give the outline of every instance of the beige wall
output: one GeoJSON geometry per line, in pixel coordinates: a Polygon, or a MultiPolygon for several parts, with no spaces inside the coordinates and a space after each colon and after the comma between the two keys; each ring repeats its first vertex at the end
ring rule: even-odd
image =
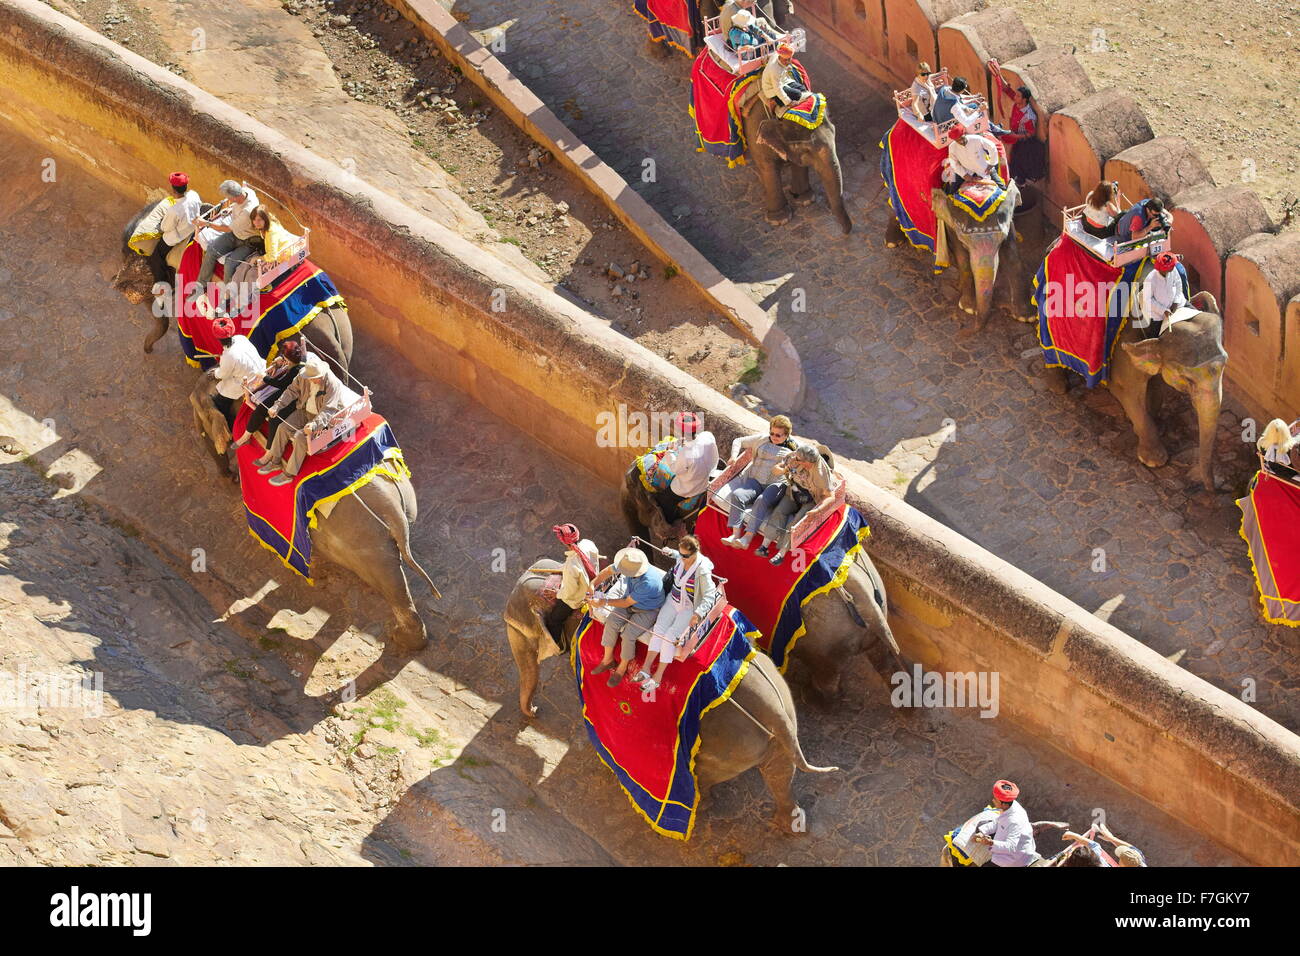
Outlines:
{"type": "MultiPolygon", "coordinates": [[[[633,410],[701,409],[722,442],[761,426],[758,419],[486,253],[164,71],[106,42],[33,0],[0,0],[0,67],[12,89],[0,116],[34,139],[50,140],[114,190],[139,197],[179,162],[201,183],[237,173],[293,203],[313,224],[313,257],[340,284],[359,329],[395,348],[608,482],[616,481],[627,463],[627,449],[599,447],[595,441],[596,415],[623,401],[633,410]],[[490,311],[494,289],[507,290],[507,314],[490,311]],[[199,144],[178,157],[177,143],[199,144]]],[[[872,552],[889,585],[897,634],[909,654],[931,667],[1001,672],[1002,714],[1187,823],[1260,863],[1300,865],[1300,739],[1239,701],[1211,687],[900,500],[850,473],[850,498],[873,522],[872,552]]]]}

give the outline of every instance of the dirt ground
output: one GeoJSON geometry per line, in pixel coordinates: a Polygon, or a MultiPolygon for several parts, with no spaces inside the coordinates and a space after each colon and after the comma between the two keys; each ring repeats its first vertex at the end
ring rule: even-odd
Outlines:
{"type": "Polygon", "coordinates": [[[1142,107],[1157,135],[1177,135],[1193,141],[1219,186],[1245,182],[1259,194],[1276,223],[1300,196],[1300,130],[1294,122],[1294,108],[1300,101],[1300,77],[1293,68],[1300,57],[1300,6],[1293,0],[1242,0],[1227,4],[1213,0],[1186,0],[1170,7],[1119,5],[1110,0],[992,0],[992,5],[1013,7],[1042,46],[1055,43],[1071,47],[1098,89],[1114,86],[1128,90],[1142,107]]]}

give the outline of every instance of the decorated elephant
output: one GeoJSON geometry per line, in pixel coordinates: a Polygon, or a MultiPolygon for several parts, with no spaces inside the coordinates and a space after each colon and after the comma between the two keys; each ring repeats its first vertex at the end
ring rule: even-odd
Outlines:
{"type": "MultiPolygon", "coordinates": [[[[812,687],[825,705],[838,695],[845,665],[861,653],[866,654],[873,667],[885,679],[907,668],[888,622],[888,602],[882,579],[867,553],[859,550],[840,587],[816,595],[803,605],[802,616],[806,631],[793,648],[792,657],[807,674],[812,687]]],[[[681,536],[694,530],[694,514],[673,524],[668,523],[642,480],[643,469],[634,461],[626,474],[621,494],[621,505],[630,533],[662,547],[675,545],[681,536]]],[[[824,445],[817,446],[833,466],[833,458],[824,445]]]]}
{"type": "Polygon", "coordinates": [[[1215,490],[1213,467],[1215,438],[1222,401],[1222,380],[1228,357],[1223,345],[1221,320],[1216,302],[1209,292],[1200,292],[1191,299],[1204,298],[1209,308],[1193,317],[1173,324],[1157,338],[1144,340],[1140,331],[1128,328],[1122,333],[1112,369],[1110,388],[1124,408],[1138,439],[1137,455],[1143,464],[1153,468],[1165,465],[1169,456],[1161,441],[1152,415],[1150,385],[1153,376],[1159,374],[1170,386],[1190,397],[1198,420],[1199,444],[1196,474],[1207,493],[1215,490]]]}
{"type": "MultiPolygon", "coordinates": [[[[942,189],[931,189],[931,206],[941,234],[936,259],[941,265],[952,259],[958,269],[961,294],[959,305],[962,310],[977,317],[977,323],[963,333],[968,335],[984,329],[1001,292],[1004,306],[1021,321],[1033,321],[1019,305],[1024,297],[1024,272],[1014,227],[1014,212],[1020,201],[1020,192],[1014,180],[1009,180],[1006,194],[995,210],[981,222],[965,209],[956,205],[942,189]]],[[[886,246],[892,248],[906,241],[896,217],[890,216],[887,227],[886,246]]]]}
{"type": "Polygon", "coordinates": [[[836,150],[836,134],[828,109],[816,129],[810,129],[790,120],[773,117],[762,96],[756,93],[745,103],[742,117],[748,162],[753,165],[763,186],[766,207],[765,218],[770,225],[780,225],[789,221],[792,213],[782,181],[782,170],[787,165],[790,169],[790,202],[802,206],[810,205],[815,201],[810,182],[810,170],[815,171],[823,186],[830,209],[845,235],[852,231],[852,223],[844,204],[842,168],[836,150]]]}
{"type": "MultiPolygon", "coordinates": [[[[809,765],[798,742],[797,718],[787,682],[766,655],[756,654],[729,699],[705,712],[700,721],[699,746],[695,759],[699,793],[705,795],[714,786],[757,766],[775,800],[774,825],[787,831],[798,808],[792,788],[795,770],[823,774],[839,768],[809,765]]],[[[561,572],[561,563],[540,558],[518,580],[507,601],[503,617],[512,654],[520,674],[519,705],[524,716],[530,719],[538,713],[533,700],[538,683],[540,662],[560,654],[560,649],[545,630],[535,599],[547,575],[561,572]]],[[[571,640],[581,615],[575,611],[567,623],[567,636],[571,640]]]]}
{"type": "MultiPolygon", "coordinates": [[[[389,601],[395,620],[387,633],[397,648],[408,653],[423,649],[429,638],[413,600],[403,567],[404,562],[426,579],[436,597],[441,597],[432,580],[411,554],[409,532],[417,516],[417,497],[408,477],[397,482],[380,476],[339,499],[327,516],[318,514],[311,538],[313,551],[351,572],[389,601]]],[[[213,403],[217,383],[213,371],[203,372],[190,396],[195,425],[221,469],[229,469],[236,481],[239,476],[233,462],[232,437],[226,420],[213,403]]]]}
{"type": "MultiPolygon", "coordinates": [[[[347,370],[351,361],[353,349],[353,335],[347,308],[341,304],[322,308],[302,330],[312,347],[332,361],[336,369],[347,370]]],[[[122,248],[125,261],[115,280],[116,284],[133,301],[153,301],[151,292],[153,280],[142,255],[132,250],[129,241],[141,220],[153,210],[157,203],[150,202],[133,216],[124,227],[122,248]]],[[[170,323],[169,314],[155,306],[153,310],[154,327],[147,335],[143,348],[146,353],[152,353],[154,345],[167,333],[170,323]]]]}

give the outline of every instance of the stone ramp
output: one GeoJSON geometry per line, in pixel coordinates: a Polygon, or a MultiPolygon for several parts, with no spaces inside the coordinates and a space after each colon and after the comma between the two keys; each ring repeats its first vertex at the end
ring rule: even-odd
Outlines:
{"type": "MultiPolygon", "coordinates": [[[[875,680],[860,674],[849,697],[830,715],[801,710],[803,747],[812,759],[845,767],[841,774],[798,778],[797,791],[810,816],[810,835],[774,841],[765,823],[771,806],[755,773],[724,785],[689,845],[655,837],[636,816],[583,739],[570,676],[558,662],[547,667],[541,701],[546,711],[532,728],[513,712],[516,682],[498,615],[515,576],[537,556],[553,552],[550,525],[573,520],[607,552],[623,539],[614,491],[359,331],[355,373],[372,385],[406,452],[422,507],[413,547],[447,595],[439,605],[416,589],[436,643],[413,662],[383,654],[372,638],[387,620],[386,609],[348,575],[323,569],[316,589],[292,578],[246,535],[236,491],[219,477],[196,439],[185,398],[194,380],[170,338],[149,358],[138,351],[146,307],[127,303],[108,284],[117,267],[117,226],[133,209],[62,157],[57,187],[0,195],[0,270],[9,291],[0,323],[0,393],[30,422],[51,418],[56,439],[37,449],[60,457],[74,448],[97,468],[78,492],[141,531],[180,569],[191,568],[193,548],[203,548],[207,571],[181,574],[252,646],[266,641],[283,666],[277,708],[244,705],[256,745],[269,753],[276,740],[318,729],[344,754],[359,801],[393,822],[373,828],[362,853],[372,860],[394,860],[383,848],[414,840],[422,859],[465,860],[439,827],[421,830],[421,804],[461,827],[454,842],[471,839],[504,862],[596,862],[608,858],[619,863],[828,862],[888,865],[931,864],[940,834],[982,803],[995,776],[1019,778],[1035,816],[1087,821],[1095,807],[1106,808],[1112,826],[1163,864],[1241,862],[1039,741],[1028,739],[999,722],[950,717],[935,735],[918,734],[901,725],[875,680]],[[382,689],[400,698],[396,753],[347,751],[357,731],[372,725],[382,689]],[[519,821],[517,845],[490,829],[496,807],[519,821]],[[334,724],[336,696],[355,679],[358,698],[334,724]],[[42,224],[64,220],[77,227],[50,234],[42,224]],[[547,837],[559,833],[572,847],[561,854],[547,837]],[[414,735],[435,732],[437,745],[422,746],[414,735]],[[38,234],[48,238],[34,245],[17,239],[38,234]]],[[[0,131],[0,159],[8,169],[36,169],[49,150],[0,131]]]]}

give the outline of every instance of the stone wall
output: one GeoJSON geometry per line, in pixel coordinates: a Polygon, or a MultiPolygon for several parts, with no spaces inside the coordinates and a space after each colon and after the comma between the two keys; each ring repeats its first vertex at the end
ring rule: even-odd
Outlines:
{"type": "MultiPolygon", "coordinates": [[[[92,175],[110,189],[140,198],[179,163],[202,183],[237,174],[285,199],[313,224],[313,258],[332,275],[348,299],[354,321],[366,336],[395,349],[608,483],[618,482],[630,453],[597,443],[598,415],[624,403],[631,412],[700,408],[722,443],[763,426],[760,420],[503,262],[194,87],[32,0],[0,0],[0,65],[10,94],[0,105],[0,118],[60,156],[61,175],[92,175]],[[493,311],[503,294],[506,311],[493,311]]],[[[872,551],[890,590],[895,630],[908,655],[934,669],[1000,671],[1002,715],[1098,770],[1166,812],[1261,864],[1300,865],[1300,739],[1241,702],[1194,677],[996,557],[854,474],[847,474],[849,498],[873,523],[872,551]]]]}

